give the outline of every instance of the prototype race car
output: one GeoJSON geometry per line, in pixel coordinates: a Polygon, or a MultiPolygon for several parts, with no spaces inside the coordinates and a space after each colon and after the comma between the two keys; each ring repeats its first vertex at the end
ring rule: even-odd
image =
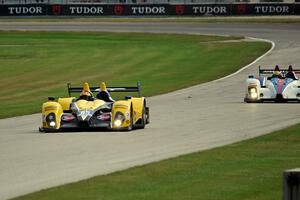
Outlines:
{"type": "Polygon", "coordinates": [[[144,128],[149,122],[149,109],[147,106],[145,97],[141,97],[140,88],[140,83],[139,81],[137,87],[108,87],[106,88],[108,92],[138,92],[138,97],[126,96],[124,100],[120,100],[112,102],[107,102],[103,100],[94,98],[93,92],[101,91],[99,87],[90,87],[90,91],[92,98],[88,100],[72,97],[71,96],[72,93],[80,93],[83,89],[83,87],[71,87],[71,83],[68,83],[68,89],[69,97],[63,98],[59,98],[56,102],[54,97],[49,97],[47,102],[43,103],[42,110],[42,127],[38,128],[42,132],[49,132],[73,128],[73,129],[80,128],[104,128],[116,130],[125,130],[129,131],[135,128],[144,128]]]}
{"type": "Polygon", "coordinates": [[[299,69],[295,70],[290,65],[288,69],[280,70],[277,65],[274,70],[268,69],[261,69],[259,65],[259,75],[256,79],[252,74],[246,81],[246,95],[244,101],[248,103],[255,102],[300,102],[300,83],[295,73],[300,73],[299,69]]]}

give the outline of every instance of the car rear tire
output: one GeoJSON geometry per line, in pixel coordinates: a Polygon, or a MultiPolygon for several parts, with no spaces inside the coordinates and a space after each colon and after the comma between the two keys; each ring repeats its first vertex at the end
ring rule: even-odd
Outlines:
{"type": "Polygon", "coordinates": [[[139,127],[140,129],[144,129],[147,122],[147,118],[146,109],[145,103],[144,102],[143,111],[142,109],[142,114],[141,123],[139,127]]]}
{"type": "Polygon", "coordinates": [[[39,133],[46,133],[44,129],[41,127],[38,128],[39,133]]]}
{"type": "Polygon", "coordinates": [[[146,124],[150,123],[149,122],[149,109],[150,108],[146,107],[146,103],[145,101],[143,107],[142,111],[142,115],[141,120],[140,118],[138,125],[137,123],[136,128],[143,129],[145,128],[146,124]]]}
{"type": "Polygon", "coordinates": [[[133,111],[132,106],[131,104],[130,111],[130,124],[126,129],[126,131],[131,131],[133,128],[133,111]]]}
{"type": "Polygon", "coordinates": [[[145,107],[146,117],[146,124],[149,124],[150,122],[150,118],[149,107],[145,107]]]}

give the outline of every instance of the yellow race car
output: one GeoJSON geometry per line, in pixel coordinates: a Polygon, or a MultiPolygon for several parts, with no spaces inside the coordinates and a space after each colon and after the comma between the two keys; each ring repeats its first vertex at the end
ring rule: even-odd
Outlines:
{"type": "Polygon", "coordinates": [[[71,87],[71,83],[68,83],[68,89],[69,97],[63,98],[58,98],[56,102],[54,97],[48,97],[48,101],[42,104],[42,125],[39,129],[40,132],[52,132],[66,129],[89,128],[105,128],[115,130],[125,130],[129,131],[135,128],[145,128],[145,125],[149,123],[149,107],[147,107],[145,97],[141,97],[140,88],[140,82],[138,82],[137,87],[107,87],[104,85],[106,92],[138,92],[138,97],[126,96],[124,100],[110,101],[104,99],[94,98],[94,93],[101,91],[100,87],[89,87],[87,83],[85,83],[84,87],[71,87]],[[89,93],[89,99],[71,97],[71,93],[79,93],[85,90],[89,93]]]}

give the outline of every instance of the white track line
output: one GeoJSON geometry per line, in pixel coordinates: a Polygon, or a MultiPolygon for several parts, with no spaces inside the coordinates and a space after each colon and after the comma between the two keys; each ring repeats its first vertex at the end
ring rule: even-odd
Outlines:
{"type": "MultiPolygon", "coordinates": [[[[245,39],[250,39],[256,41],[261,41],[271,43],[272,47],[265,53],[247,65],[243,67],[237,71],[224,77],[214,80],[207,82],[206,82],[185,88],[180,89],[172,92],[159,95],[158,96],[169,95],[169,96],[171,95],[175,96],[185,94],[190,92],[190,90],[200,86],[205,88],[210,86],[210,84],[216,82],[224,80],[228,78],[230,78],[236,75],[244,70],[248,68],[260,60],[267,55],[273,51],[276,45],[275,46],[275,42],[271,41],[272,40],[258,38],[250,37],[245,37],[245,39]]],[[[221,35],[214,35],[217,36],[221,36],[221,35]]],[[[157,96],[153,96],[156,97],[158,97],[157,96]]],[[[196,35],[198,35],[197,33],[196,35]]]]}
{"type": "Polygon", "coordinates": [[[211,81],[212,82],[222,81],[223,80],[231,77],[235,75],[248,68],[254,64],[267,55],[271,52],[272,52],[275,47],[275,43],[274,42],[270,40],[257,38],[251,37],[245,37],[252,40],[261,41],[267,42],[272,44],[272,47],[265,53],[259,57],[249,64],[245,66],[237,71],[224,77],[211,81]]]}

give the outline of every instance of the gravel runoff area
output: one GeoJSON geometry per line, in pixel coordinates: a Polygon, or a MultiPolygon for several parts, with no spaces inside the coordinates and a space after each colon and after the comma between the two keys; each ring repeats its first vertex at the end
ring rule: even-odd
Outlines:
{"type": "Polygon", "coordinates": [[[26,24],[4,24],[0,23],[0,30],[66,30],[113,31],[160,32],[198,34],[230,35],[247,36],[268,39],[274,41],[276,45],[273,51],[243,71],[228,78],[215,81],[167,94],[149,98],[149,103],[151,110],[151,124],[146,129],[125,133],[118,132],[38,134],[37,129],[41,118],[40,114],[19,117],[0,120],[0,160],[0,200],[24,194],[57,185],[72,182],[97,175],[103,174],[176,156],[224,145],[254,137],[300,122],[299,104],[249,104],[243,103],[245,78],[250,74],[256,74],[258,65],[271,66],[278,64],[285,66],[292,64],[296,67],[300,64],[300,37],[300,24],[283,24],[279,25],[261,24],[207,24],[127,23],[85,24],[64,24],[34,25],[30,23],[26,24]]]}

